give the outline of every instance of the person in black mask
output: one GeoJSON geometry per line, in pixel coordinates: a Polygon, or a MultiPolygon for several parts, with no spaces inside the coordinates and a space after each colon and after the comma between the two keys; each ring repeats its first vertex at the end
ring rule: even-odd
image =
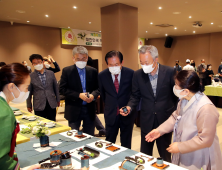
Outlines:
{"type": "Polygon", "coordinates": [[[195,61],[193,60],[191,60],[190,65],[194,67],[195,72],[197,72],[197,69],[195,65],[195,61]]]}
{"type": "Polygon", "coordinates": [[[175,62],[176,66],[175,64],[174,68],[176,71],[177,72],[181,71],[182,69],[182,68],[179,64],[179,60],[176,60],[175,62]]]}

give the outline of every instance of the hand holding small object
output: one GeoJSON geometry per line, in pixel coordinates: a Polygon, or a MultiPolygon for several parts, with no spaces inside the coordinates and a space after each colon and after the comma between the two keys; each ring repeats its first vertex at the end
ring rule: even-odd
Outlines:
{"type": "Polygon", "coordinates": [[[131,111],[131,108],[128,106],[124,106],[126,107],[123,107],[119,110],[121,115],[123,116],[127,116],[131,111]]]}

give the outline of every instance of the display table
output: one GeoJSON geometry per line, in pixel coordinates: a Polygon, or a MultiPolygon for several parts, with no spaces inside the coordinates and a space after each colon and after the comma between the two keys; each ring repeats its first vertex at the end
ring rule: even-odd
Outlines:
{"type": "MultiPolygon", "coordinates": [[[[77,148],[85,146],[89,147],[95,150],[100,152],[100,154],[97,158],[91,159],[89,160],[90,168],[92,170],[96,169],[115,170],[119,170],[118,166],[120,166],[122,161],[124,161],[125,157],[128,156],[132,157],[136,154],[140,155],[141,153],[122,147],[119,146],[120,150],[115,153],[110,153],[104,149],[99,148],[95,149],[94,141],[95,142],[101,139],[94,137],[92,137],[88,138],[81,141],[75,141],[71,138],[64,135],[64,133],[62,133],[60,134],[53,135],[49,137],[49,142],[62,142],[62,143],[55,147],[50,147],[52,148],[48,150],[43,152],[39,152],[35,150],[37,148],[33,148],[33,144],[38,143],[39,143],[39,140],[32,140],[24,144],[20,144],[15,148],[21,168],[27,167],[31,165],[37,164],[39,160],[40,161],[50,156],[50,152],[54,150],[61,150],[62,152],[69,151],[73,152],[77,148]]],[[[72,158],[72,165],[73,167],[78,169],[80,165],[80,160],[74,155],[76,154],[71,154],[72,158]]],[[[168,165],[169,165],[168,170],[184,170],[186,169],[167,162],[163,162],[168,165]]],[[[151,162],[145,162],[149,164],[144,168],[146,169],[155,170],[159,170],[155,168],[150,165],[156,161],[155,157],[151,162]]],[[[55,169],[57,168],[52,168],[55,169]]]]}
{"type": "Polygon", "coordinates": [[[222,87],[218,86],[219,87],[215,87],[211,85],[207,85],[209,86],[205,86],[205,89],[204,94],[208,96],[208,97],[216,107],[222,108],[222,87]]]}
{"type": "MultiPolygon", "coordinates": [[[[21,112],[24,114],[20,115],[14,117],[21,123],[19,123],[20,127],[20,131],[18,135],[17,134],[16,144],[19,144],[24,143],[30,141],[30,139],[36,138],[33,136],[35,135],[29,134],[22,134],[21,132],[22,128],[23,128],[29,125],[30,124],[37,124],[35,123],[39,120],[45,122],[47,122],[52,121],[38,116],[35,116],[38,118],[34,121],[31,121],[22,119],[22,117],[23,115],[28,116],[34,116],[34,115],[28,112],[25,112],[21,110],[21,112]]],[[[56,122],[56,126],[52,128],[49,128],[50,132],[51,130],[51,135],[52,135],[67,131],[71,129],[70,127],[66,126],[56,122]]]]}

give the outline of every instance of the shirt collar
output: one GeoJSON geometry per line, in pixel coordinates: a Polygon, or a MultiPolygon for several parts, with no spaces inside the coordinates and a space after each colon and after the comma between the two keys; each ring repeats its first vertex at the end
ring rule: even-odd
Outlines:
{"type": "Polygon", "coordinates": [[[6,100],[4,101],[8,101],[7,100],[5,95],[1,90],[0,94],[0,98],[1,97],[6,100]]]}
{"type": "MultiPolygon", "coordinates": [[[[156,72],[155,75],[153,75],[153,76],[157,75],[158,75],[159,69],[159,62],[157,66],[158,67],[156,72]]],[[[148,73],[149,76],[152,76],[151,74],[152,73],[148,73]]]]}
{"type": "MultiPolygon", "coordinates": [[[[197,100],[202,94],[201,92],[199,92],[195,93],[195,94],[189,101],[185,106],[183,109],[183,113],[184,112],[197,100]]],[[[185,98],[184,100],[186,100],[185,98]]]]}
{"type": "Polygon", "coordinates": [[[40,73],[39,71],[35,70],[36,71],[38,75],[41,75],[45,74],[46,73],[46,69],[45,68],[43,74],[40,73]]]}
{"type": "Polygon", "coordinates": [[[76,67],[78,71],[78,72],[83,71],[85,71],[85,69],[86,67],[82,68],[84,69],[81,69],[76,66],[76,67]]]}

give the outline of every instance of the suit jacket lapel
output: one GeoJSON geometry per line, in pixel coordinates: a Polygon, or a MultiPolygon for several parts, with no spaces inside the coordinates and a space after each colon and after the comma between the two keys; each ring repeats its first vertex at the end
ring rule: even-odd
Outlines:
{"type": "Polygon", "coordinates": [[[120,83],[118,93],[119,94],[123,85],[123,83],[125,75],[125,69],[126,68],[122,67],[121,72],[120,83]]]}
{"type": "MultiPolygon", "coordinates": [[[[76,65],[74,65],[73,68],[72,72],[74,73],[70,75],[74,75],[73,79],[74,81],[74,83],[78,84],[79,88],[82,89],[82,93],[83,91],[81,81],[78,71],[76,65]]],[[[86,79],[87,81],[87,78],[86,79]]],[[[87,83],[86,82],[86,84],[87,84],[87,83]]]]}
{"type": "Polygon", "coordinates": [[[142,72],[142,76],[144,80],[144,81],[148,88],[153,97],[154,97],[153,89],[152,88],[148,74],[145,74],[143,70],[142,72]]]}
{"type": "Polygon", "coordinates": [[[164,77],[165,79],[166,69],[165,71],[164,66],[163,68],[161,64],[159,64],[158,78],[157,82],[156,97],[157,97],[161,87],[163,85],[164,77]]]}
{"type": "Polygon", "coordinates": [[[89,71],[88,67],[85,67],[85,72],[86,76],[85,74],[86,82],[86,92],[88,92],[89,91],[88,86],[90,82],[89,83],[90,78],[89,80],[90,75],[90,71],[89,71]]]}
{"type": "Polygon", "coordinates": [[[111,74],[108,69],[107,72],[107,79],[108,85],[109,83],[111,87],[115,92],[117,94],[114,84],[111,74]]]}
{"type": "Polygon", "coordinates": [[[37,69],[36,71],[35,69],[34,74],[36,74],[34,77],[35,80],[34,81],[38,82],[36,83],[40,85],[38,86],[44,89],[44,87],[40,78],[39,77],[38,72],[37,74],[37,69]]]}

